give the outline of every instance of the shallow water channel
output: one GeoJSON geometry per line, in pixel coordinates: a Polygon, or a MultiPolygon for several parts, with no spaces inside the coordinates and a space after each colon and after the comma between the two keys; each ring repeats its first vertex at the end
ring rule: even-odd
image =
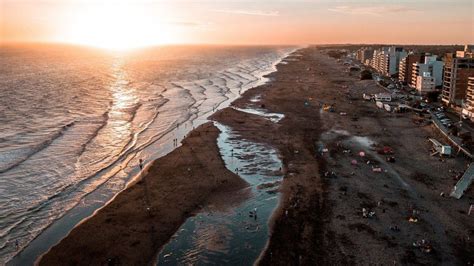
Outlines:
{"type": "Polygon", "coordinates": [[[221,131],[217,141],[223,159],[228,169],[236,173],[251,185],[241,194],[251,194],[241,201],[237,201],[225,208],[219,208],[215,206],[205,206],[202,211],[191,217],[184,223],[171,239],[169,243],[165,245],[158,256],[157,265],[208,264],[222,265],[227,264],[252,265],[263,250],[269,238],[269,231],[268,222],[279,201],[279,196],[277,191],[278,183],[282,178],[281,171],[281,163],[276,150],[268,146],[242,139],[234,133],[232,129],[216,122],[215,124],[221,131]],[[258,188],[260,184],[276,183],[274,187],[258,188]],[[257,216],[250,216],[250,213],[257,207],[257,216]]]}

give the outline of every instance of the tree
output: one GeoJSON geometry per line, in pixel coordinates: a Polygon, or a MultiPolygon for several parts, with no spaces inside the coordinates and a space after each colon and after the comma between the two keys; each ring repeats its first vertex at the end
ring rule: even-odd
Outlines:
{"type": "Polygon", "coordinates": [[[363,80],[372,79],[372,75],[371,71],[367,70],[362,70],[364,71],[361,71],[360,75],[360,79],[363,80]]]}

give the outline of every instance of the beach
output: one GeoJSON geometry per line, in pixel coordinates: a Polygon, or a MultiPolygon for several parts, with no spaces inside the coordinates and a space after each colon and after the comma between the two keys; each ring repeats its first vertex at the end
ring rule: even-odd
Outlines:
{"type": "Polygon", "coordinates": [[[152,164],[144,173],[144,177],[139,180],[121,193],[102,209],[98,210],[96,214],[79,225],[58,245],[52,248],[41,260],[41,265],[97,265],[111,263],[126,265],[143,265],[149,263],[156,255],[157,249],[164,244],[184,221],[190,215],[208,202],[215,201],[221,204],[228,200],[237,201],[246,196],[241,194],[237,197],[225,197],[226,194],[244,188],[247,184],[236,175],[226,169],[220,156],[215,141],[219,131],[210,122],[197,128],[184,140],[182,145],[171,153],[152,164]]]}
{"type": "MultiPolygon", "coordinates": [[[[472,188],[459,200],[440,196],[441,191],[448,195],[454,183],[453,173],[464,170],[468,162],[461,159],[441,159],[430,155],[430,146],[427,137],[437,135],[429,123],[414,124],[416,113],[396,114],[377,109],[374,103],[362,100],[362,93],[375,93],[383,91],[373,80],[360,81],[358,74],[347,72],[345,67],[317,46],[297,50],[276,67],[278,71],[269,75],[270,82],[247,91],[229,107],[216,112],[210,119],[230,128],[241,138],[270,146],[277,150],[282,162],[283,179],[279,187],[280,201],[270,220],[270,239],[257,262],[261,265],[368,264],[465,264],[474,261],[472,216],[466,214],[474,195],[472,188]],[[387,155],[378,153],[378,149],[385,146],[392,148],[395,162],[386,162],[387,155]],[[333,104],[334,112],[323,111],[323,104],[333,104]],[[274,120],[270,114],[280,114],[284,118],[274,120]],[[429,242],[432,251],[426,253],[425,242],[429,242]],[[364,209],[371,213],[370,217],[364,214],[364,209]]],[[[70,234],[41,258],[40,265],[79,265],[102,264],[141,265],[153,262],[158,252],[185,220],[210,203],[227,206],[236,205],[250,195],[240,193],[248,184],[226,168],[216,143],[220,131],[211,123],[206,123],[190,133],[176,150],[152,163],[149,169],[144,170],[143,177],[123,191],[94,215],[74,228],[70,234]]]]}

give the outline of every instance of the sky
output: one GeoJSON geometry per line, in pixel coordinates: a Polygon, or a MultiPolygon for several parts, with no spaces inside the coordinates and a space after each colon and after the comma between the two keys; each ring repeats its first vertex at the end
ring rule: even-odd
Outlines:
{"type": "Polygon", "coordinates": [[[64,42],[109,47],[127,47],[177,43],[184,44],[318,44],[331,43],[388,43],[411,44],[457,44],[474,43],[474,0],[381,0],[363,1],[347,0],[343,1],[333,0],[196,0],[123,0],[0,0],[0,42],[64,42]]]}

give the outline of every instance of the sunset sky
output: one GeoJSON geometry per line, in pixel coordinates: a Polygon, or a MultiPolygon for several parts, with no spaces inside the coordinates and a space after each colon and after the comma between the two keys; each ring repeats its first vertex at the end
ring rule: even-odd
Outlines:
{"type": "Polygon", "coordinates": [[[2,41],[27,42],[62,42],[101,46],[131,47],[157,44],[180,43],[237,44],[298,44],[321,43],[366,43],[461,44],[474,42],[474,0],[408,0],[398,1],[378,0],[370,1],[304,0],[239,0],[235,1],[221,0],[208,1],[180,0],[55,0],[0,0],[0,36],[2,41]]]}

